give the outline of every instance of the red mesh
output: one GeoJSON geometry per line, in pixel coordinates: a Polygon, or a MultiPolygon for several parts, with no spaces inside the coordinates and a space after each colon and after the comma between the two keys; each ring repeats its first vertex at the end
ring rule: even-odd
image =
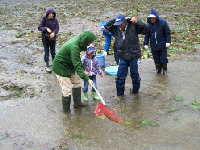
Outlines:
{"type": "Polygon", "coordinates": [[[110,120],[118,123],[122,123],[122,119],[111,109],[105,105],[101,104],[102,103],[97,103],[96,107],[94,111],[95,116],[98,116],[96,117],[103,115],[104,115],[110,120]]]}

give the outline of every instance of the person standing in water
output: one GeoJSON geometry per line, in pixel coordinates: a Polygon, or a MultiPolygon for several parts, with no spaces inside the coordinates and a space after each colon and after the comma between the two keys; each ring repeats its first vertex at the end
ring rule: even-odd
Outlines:
{"type": "Polygon", "coordinates": [[[160,74],[161,72],[161,70],[163,70],[162,74],[165,75],[167,75],[167,65],[168,61],[167,56],[167,49],[170,45],[171,42],[170,29],[165,19],[159,18],[159,16],[156,10],[155,9],[151,9],[147,18],[147,25],[149,28],[149,33],[145,35],[143,44],[146,50],[148,50],[148,46],[149,40],[150,38],[150,44],[151,50],[156,68],[156,73],[160,74]]]}
{"type": "Polygon", "coordinates": [[[70,112],[71,95],[73,96],[74,106],[74,108],[82,108],[87,106],[86,104],[82,103],[81,98],[81,91],[82,93],[81,86],[81,79],[84,79],[84,81],[88,82],[89,85],[92,86],[94,85],[93,81],[89,78],[82,63],[80,56],[80,52],[82,51],[86,51],[88,46],[98,38],[90,31],[85,30],[77,38],[73,38],[64,43],[58,51],[53,61],[51,70],[55,73],[58,80],[62,89],[62,101],[63,111],[66,112],[70,112]]]}

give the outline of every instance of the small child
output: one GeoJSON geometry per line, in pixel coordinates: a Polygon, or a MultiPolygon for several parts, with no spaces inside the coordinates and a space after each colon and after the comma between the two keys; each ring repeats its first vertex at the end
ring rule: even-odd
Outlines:
{"type": "MultiPolygon", "coordinates": [[[[83,59],[81,59],[84,66],[86,68],[85,72],[93,82],[94,83],[96,88],[97,88],[96,79],[97,72],[101,77],[105,77],[104,76],[102,69],[101,69],[98,61],[96,57],[95,58],[96,54],[96,50],[95,48],[91,43],[91,45],[87,47],[87,50],[85,54],[82,58],[83,59]]],[[[88,100],[88,93],[87,95],[88,87],[88,82],[84,81],[84,87],[83,91],[84,95],[84,100],[88,100]]],[[[92,88],[92,94],[94,99],[96,100],[100,100],[100,98],[98,97],[96,92],[94,88],[92,88]]]]}

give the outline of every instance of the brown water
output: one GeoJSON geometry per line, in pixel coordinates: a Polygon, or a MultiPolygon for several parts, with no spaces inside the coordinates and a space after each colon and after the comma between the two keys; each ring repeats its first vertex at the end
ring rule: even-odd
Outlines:
{"type": "MultiPolygon", "coordinates": [[[[180,55],[181,59],[169,58],[168,71],[168,76],[156,75],[154,65],[152,59],[143,59],[140,70],[141,82],[140,94],[136,95],[130,94],[130,88],[132,87],[130,75],[128,75],[126,81],[125,97],[116,97],[115,76],[108,75],[105,71],[105,77],[97,76],[97,80],[98,90],[105,101],[107,106],[114,110],[122,119],[124,123],[120,124],[112,122],[106,118],[97,118],[94,114],[94,109],[98,101],[93,100],[89,89],[89,94],[88,107],[81,109],[72,109],[71,114],[66,114],[62,112],[61,97],[61,89],[54,74],[46,74],[43,59],[43,48],[40,40],[36,35],[40,33],[37,30],[38,18],[31,22],[32,26],[25,19],[28,15],[28,20],[34,20],[34,14],[37,18],[44,11],[47,6],[47,1],[31,1],[28,3],[19,0],[14,2],[10,1],[0,1],[1,11],[1,23],[2,27],[0,41],[1,52],[0,59],[0,148],[2,150],[30,150],[56,150],[60,149],[77,150],[147,150],[151,149],[154,150],[198,150],[200,146],[200,109],[192,109],[191,107],[194,100],[200,101],[200,95],[199,91],[200,87],[200,62],[198,56],[200,52],[199,45],[196,45],[197,51],[192,55],[180,55]],[[183,101],[177,101],[174,100],[174,96],[183,96],[183,101]],[[15,15],[24,22],[17,21],[13,18],[5,17],[15,15]],[[15,35],[23,32],[27,33],[21,38],[16,38],[15,35]],[[142,125],[141,122],[149,121],[149,125],[142,125]],[[27,34],[32,32],[30,30],[34,31],[33,37],[27,34]]],[[[61,34],[70,31],[76,36],[85,29],[89,29],[100,36],[99,27],[100,21],[92,22],[86,19],[82,19],[80,14],[73,18],[61,19],[61,29],[60,30],[61,34]]],[[[118,9],[114,10],[111,4],[101,1],[97,1],[96,8],[92,8],[84,3],[70,2],[71,7],[83,5],[83,8],[76,7],[78,13],[83,12],[81,9],[89,7],[94,13],[88,13],[87,18],[95,19],[95,14],[101,14],[102,19],[125,11],[118,9]],[[100,13],[104,7],[109,13],[100,13]],[[98,3],[102,2],[102,6],[98,3]]],[[[70,14],[74,12],[68,8],[70,3],[58,1],[55,7],[57,11],[66,10],[70,10],[61,12],[70,14]]],[[[112,65],[114,61],[113,55],[108,55],[105,61],[106,67],[112,65]]],[[[120,4],[124,7],[124,2],[116,1],[112,4],[120,4]]],[[[139,16],[147,15],[145,11],[140,11],[139,16]]],[[[170,16],[173,12],[169,13],[164,9],[161,10],[170,16]]],[[[93,1],[87,1],[93,6],[93,1]]],[[[61,43],[57,43],[57,50],[61,43]]],[[[95,43],[98,46],[103,44],[95,43]]],[[[174,4],[175,0],[170,3],[174,4]]],[[[143,7],[138,5],[138,8],[143,7]]]]}

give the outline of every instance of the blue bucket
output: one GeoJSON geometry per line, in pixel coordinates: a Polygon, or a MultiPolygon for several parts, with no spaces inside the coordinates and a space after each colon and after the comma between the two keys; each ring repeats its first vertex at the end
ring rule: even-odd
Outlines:
{"type": "Polygon", "coordinates": [[[105,65],[105,56],[102,54],[96,54],[96,57],[98,60],[100,67],[104,67],[105,65]]]}
{"type": "Polygon", "coordinates": [[[110,66],[105,68],[105,70],[108,74],[113,75],[117,75],[119,65],[118,67],[118,65],[116,66],[110,66]]]}

